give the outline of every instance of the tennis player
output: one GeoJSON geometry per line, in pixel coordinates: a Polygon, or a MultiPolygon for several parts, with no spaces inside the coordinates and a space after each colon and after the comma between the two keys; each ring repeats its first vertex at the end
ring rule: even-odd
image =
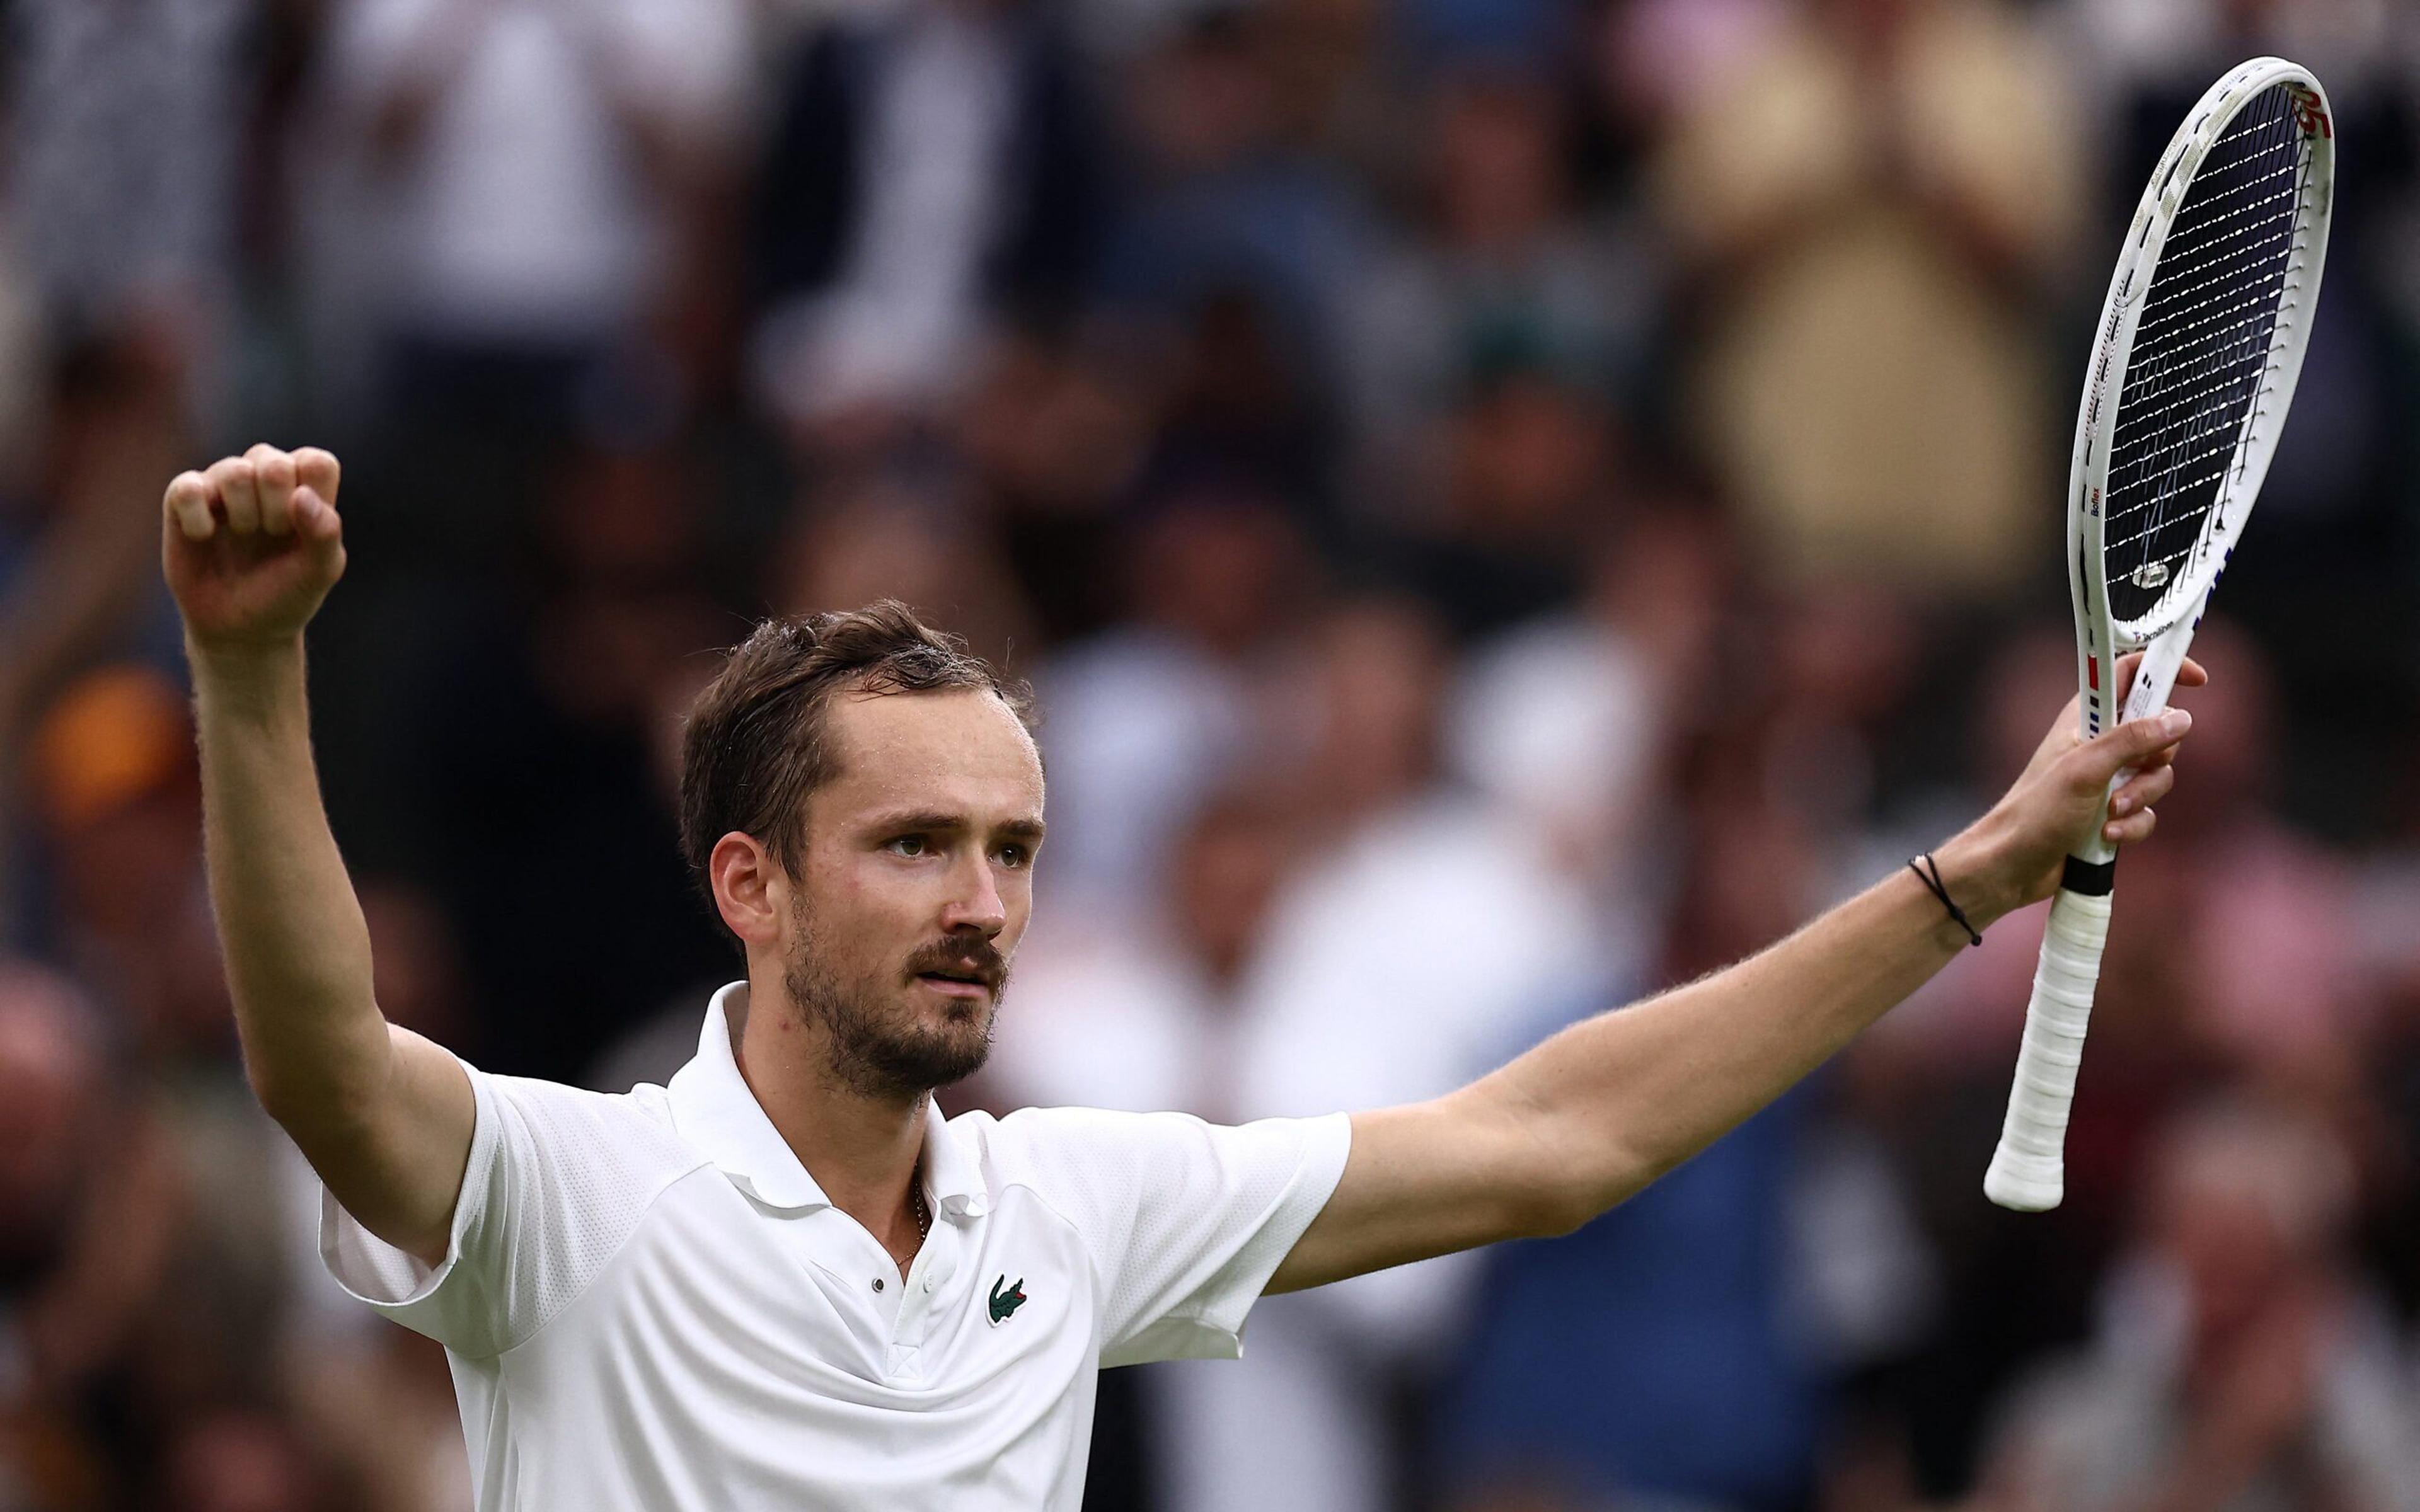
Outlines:
{"type": "MultiPolygon", "coordinates": [[[[1254,1299],[1498,1240],[1565,1233],[1647,1185],[1802,1077],[2010,910],[2048,898],[2080,837],[2148,838],[2187,717],[2172,712],[2081,743],[2071,708],[2006,797],[1938,851],[1729,970],[1572,1028],[1457,1093],[1409,1107],[1218,1128],[1188,1117],[1059,1109],[943,1118],[933,1096],[983,1064],[1045,843],[1045,783],[1022,690],[895,605],[764,624],[733,654],[690,714],[680,791],[684,846],[747,965],[705,1009],[697,1056],[665,1086],[610,1095],[484,1073],[380,1016],[363,918],[319,801],[308,736],[303,629],[345,567],[334,456],[260,446],[168,486],[163,548],[196,686],[211,893],[251,1083],[325,1182],[321,1242],[328,1267],[357,1297],[448,1349],[482,1512],[532,1508],[1078,1509],[1098,1367],[1173,1357],[1234,1356],[1254,1299]]],[[[1371,950],[1419,950],[1420,918],[1373,933],[1371,950]]],[[[531,888],[554,886],[549,856],[502,854],[531,888]]]]}

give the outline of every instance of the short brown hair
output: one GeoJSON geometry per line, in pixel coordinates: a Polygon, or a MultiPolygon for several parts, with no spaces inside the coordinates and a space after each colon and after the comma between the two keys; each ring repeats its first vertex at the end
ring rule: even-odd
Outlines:
{"type": "Polygon", "coordinates": [[[826,724],[830,696],[837,687],[885,694],[982,689],[997,694],[1031,731],[1034,702],[1028,684],[1007,679],[956,637],[926,625],[904,604],[888,598],[859,609],[767,620],[730,652],[721,671],[693,702],[684,728],[679,795],[681,849],[711,907],[707,860],[718,840],[735,830],[755,837],[793,877],[803,860],[803,801],[837,771],[826,724]]]}

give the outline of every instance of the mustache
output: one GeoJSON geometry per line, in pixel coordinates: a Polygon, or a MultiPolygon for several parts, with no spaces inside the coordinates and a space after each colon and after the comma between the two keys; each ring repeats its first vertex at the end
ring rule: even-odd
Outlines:
{"type": "Polygon", "coordinates": [[[910,955],[906,965],[906,974],[911,978],[928,973],[943,972],[972,976],[997,993],[1003,984],[1008,972],[1008,961],[989,940],[979,937],[947,939],[927,944],[910,955]]]}

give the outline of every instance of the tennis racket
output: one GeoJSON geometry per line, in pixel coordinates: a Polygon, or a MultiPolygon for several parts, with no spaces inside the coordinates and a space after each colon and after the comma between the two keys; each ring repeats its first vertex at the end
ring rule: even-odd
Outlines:
{"type": "MultiPolygon", "coordinates": [[[[2071,471],[2067,553],[2075,618],[2083,735],[2163,710],[2199,620],[2261,486],[2294,392],[2319,293],[2332,204],[2335,151],[2328,99],[2307,69],[2267,56],[2241,65],[2205,93],[2161,157],[2129,227],[2103,308],[2078,417],[2071,471]],[[2116,659],[2142,651],[2131,687],[2117,687],[2116,659]]],[[[2020,1211],[2046,1211],[2062,1200],[2064,1139],[2112,906],[2116,855],[2099,827],[2067,864],[2050,912],[2002,1135],[1983,1183],[1992,1201],[2020,1211]]]]}

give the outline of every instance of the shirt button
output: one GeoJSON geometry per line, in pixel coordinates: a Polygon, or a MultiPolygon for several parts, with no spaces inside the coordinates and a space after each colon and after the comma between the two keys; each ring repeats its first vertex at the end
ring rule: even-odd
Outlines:
{"type": "Polygon", "coordinates": [[[880,1292],[885,1289],[885,1282],[880,1276],[873,1279],[872,1285],[874,1291],[880,1292]]]}
{"type": "Polygon", "coordinates": [[[928,1277],[923,1284],[923,1289],[929,1294],[935,1290],[937,1283],[933,1278],[928,1277]]]}

